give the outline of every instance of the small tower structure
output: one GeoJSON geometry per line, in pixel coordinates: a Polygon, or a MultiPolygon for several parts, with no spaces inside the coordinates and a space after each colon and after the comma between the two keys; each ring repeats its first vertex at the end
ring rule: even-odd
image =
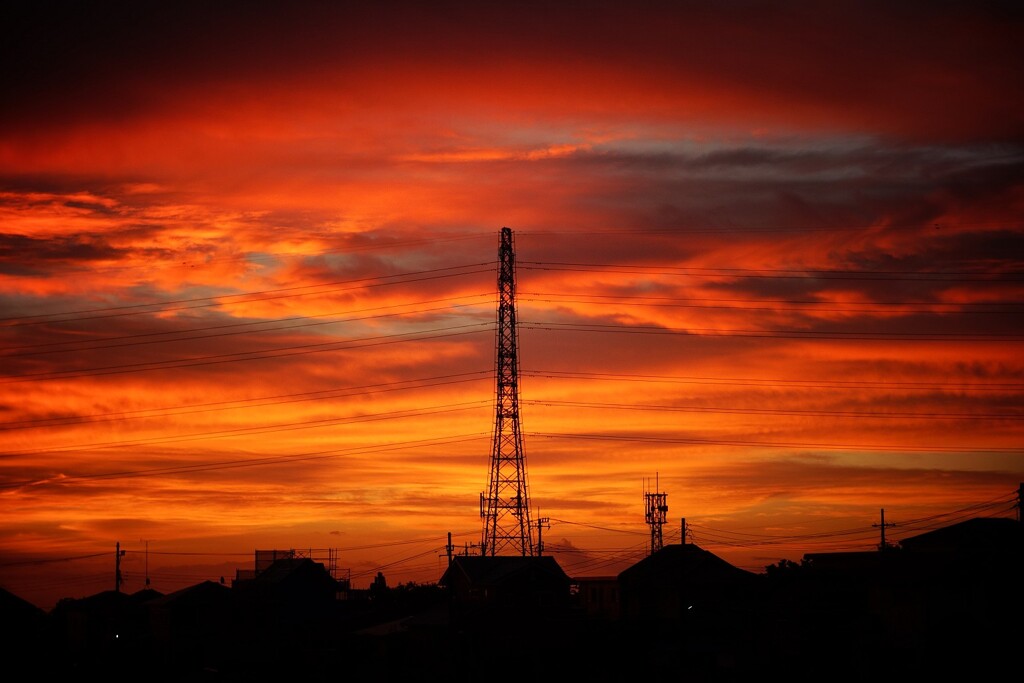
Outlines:
{"type": "Polygon", "coordinates": [[[663,548],[663,527],[667,520],[667,513],[668,509],[666,493],[658,491],[658,477],[656,473],[655,486],[655,491],[648,490],[649,480],[645,481],[644,499],[645,503],[645,521],[649,525],[651,533],[650,553],[652,555],[663,548]]]}

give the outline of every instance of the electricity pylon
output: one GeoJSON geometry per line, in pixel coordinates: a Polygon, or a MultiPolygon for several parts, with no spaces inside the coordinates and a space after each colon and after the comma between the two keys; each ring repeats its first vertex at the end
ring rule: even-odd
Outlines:
{"type": "Polygon", "coordinates": [[[481,549],[483,555],[534,555],[526,466],[522,443],[519,410],[519,380],[515,286],[515,260],[511,228],[502,227],[499,254],[498,293],[496,344],[496,406],[488,490],[480,495],[480,512],[483,522],[481,549]]]}

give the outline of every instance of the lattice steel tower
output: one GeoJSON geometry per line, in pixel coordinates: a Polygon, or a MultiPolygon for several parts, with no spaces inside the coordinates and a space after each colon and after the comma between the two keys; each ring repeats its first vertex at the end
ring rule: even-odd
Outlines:
{"type": "Polygon", "coordinates": [[[483,555],[534,555],[525,458],[522,445],[519,414],[519,383],[515,289],[515,261],[511,228],[502,227],[499,254],[498,295],[496,341],[496,408],[488,491],[481,494],[480,511],[483,522],[481,549],[483,555]]]}
{"type": "MultiPolygon", "coordinates": [[[[662,529],[667,520],[667,494],[658,490],[658,477],[656,473],[655,491],[646,491],[646,481],[644,494],[645,506],[645,521],[650,526],[651,534],[650,554],[652,555],[663,548],[663,536],[662,529]]],[[[685,544],[685,536],[681,542],[685,544]]]]}

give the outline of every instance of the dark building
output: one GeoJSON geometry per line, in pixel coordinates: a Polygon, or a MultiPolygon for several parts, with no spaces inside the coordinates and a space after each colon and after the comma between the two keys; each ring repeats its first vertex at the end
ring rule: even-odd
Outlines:
{"type": "Polygon", "coordinates": [[[338,599],[339,585],[322,564],[307,558],[289,557],[276,560],[250,578],[236,578],[232,585],[241,599],[256,599],[284,603],[294,606],[313,609],[325,605],[329,605],[338,599]]]}
{"type": "Polygon", "coordinates": [[[651,621],[689,619],[695,615],[731,609],[739,602],[750,597],[756,581],[756,575],[736,567],[694,544],[667,545],[620,573],[618,577],[621,591],[621,615],[627,621],[651,621]]]}
{"type": "Polygon", "coordinates": [[[452,605],[457,608],[471,609],[480,607],[529,612],[535,612],[567,609],[569,602],[571,580],[554,558],[547,556],[534,557],[522,556],[456,556],[453,560],[438,583],[448,590],[452,605]]]}
{"type": "Polygon", "coordinates": [[[237,650],[238,644],[233,639],[235,616],[232,590],[224,585],[213,581],[206,581],[154,599],[145,604],[151,643],[150,650],[153,664],[165,672],[223,668],[237,650]]]}
{"type": "Polygon", "coordinates": [[[961,672],[975,680],[1018,666],[1015,653],[1020,643],[1019,621],[1024,602],[1024,526],[1009,518],[975,518],[906,538],[894,545],[876,551],[806,554],[802,565],[788,577],[777,577],[768,587],[776,613],[784,615],[777,633],[788,632],[798,652],[822,662],[850,658],[848,674],[867,679],[884,670],[891,675],[929,674],[950,676],[961,672]]]}
{"type": "Polygon", "coordinates": [[[574,578],[572,582],[571,592],[573,604],[586,618],[604,620],[616,620],[620,618],[620,584],[617,576],[590,576],[574,578]]]}
{"type": "Polygon", "coordinates": [[[439,582],[447,595],[449,614],[448,638],[444,645],[458,665],[459,680],[497,683],[520,680],[532,676],[550,680],[581,674],[581,645],[577,636],[579,625],[571,608],[571,580],[554,558],[549,556],[458,556],[453,558],[439,582]],[[527,669],[495,663],[509,662],[510,653],[517,653],[523,664],[530,663],[527,669]]]}
{"type": "Polygon", "coordinates": [[[4,644],[0,647],[5,665],[16,669],[27,670],[42,651],[41,644],[47,615],[45,611],[24,599],[0,587],[0,640],[4,644]],[[26,667],[19,667],[22,662],[26,667]]]}
{"type": "Polygon", "coordinates": [[[83,598],[61,600],[49,614],[46,630],[47,641],[59,660],[58,665],[70,670],[86,671],[101,668],[111,661],[118,660],[127,664],[144,660],[147,655],[148,635],[145,606],[153,593],[130,594],[111,590],[83,598]]]}
{"type": "Polygon", "coordinates": [[[757,575],[738,568],[694,544],[677,544],[665,546],[619,574],[621,597],[621,647],[634,659],[644,658],[650,671],[668,675],[682,666],[692,680],[703,680],[713,676],[740,676],[750,672],[749,668],[756,659],[753,648],[758,636],[753,627],[757,610],[756,591],[759,586],[757,575]]]}

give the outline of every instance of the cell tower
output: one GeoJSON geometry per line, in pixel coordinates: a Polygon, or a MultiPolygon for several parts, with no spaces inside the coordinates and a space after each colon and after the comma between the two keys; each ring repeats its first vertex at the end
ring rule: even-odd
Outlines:
{"type": "Polygon", "coordinates": [[[496,344],[496,408],[488,490],[480,495],[480,510],[483,521],[481,548],[483,555],[534,555],[526,467],[522,444],[519,415],[519,383],[515,289],[515,261],[511,228],[502,227],[499,254],[498,293],[496,344]]]}
{"type": "Polygon", "coordinates": [[[658,477],[656,473],[655,493],[645,489],[648,482],[645,482],[644,496],[646,509],[645,520],[651,530],[651,540],[650,551],[652,555],[663,548],[663,536],[662,529],[667,520],[667,494],[658,490],[658,477]]]}

